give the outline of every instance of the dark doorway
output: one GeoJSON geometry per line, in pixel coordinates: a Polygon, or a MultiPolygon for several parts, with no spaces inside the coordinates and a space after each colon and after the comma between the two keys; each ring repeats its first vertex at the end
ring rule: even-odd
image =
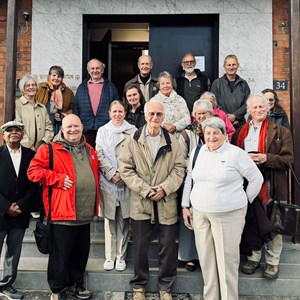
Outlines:
{"type": "MultiPolygon", "coordinates": [[[[105,74],[117,87],[121,98],[124,84],[138,73],[137,60],[144,50],[149,49],[149,53],[152,57],[154,62],[153,73],[157,75],[160,72],[166,70],[177,76],[180,71],[180,64],[183,54],[191,52],[198,56],[204,57],[205,61],[205,69],[204,73],[209,77],[211,81],[218,77],[219,31],[219,15],[210,15],[118,15],[100,15],[102,16],[88,15],[84,16],[84,29],[87,37],[83,42],[84,51],[83,64],[84,67],[89,59],[94,57],[103,60],[107,59],[106,63],[107,67],[105,74]],[[105,34],[101,40],[96,42],[91,40],[91,34],[94,26],[100,25],[108,31],[113,30],[113,24],[125,25],[132,24],[137,24],[140,22],[148,22],[149,37],[148,41],[138,41],[130,38],[126,41],[114,40],[113,35],[105,34]]],[[[88,75],[83,70],[83,74],[88,75]]]]}
{"type": "Polygon", "coordinates": [[[116,86],[119,92],[120,98],[122,95],[125,83],[132,78],[139,72],[137,64],[138,59],[141,54],[141,51],[148,49],[148,43],[112,43],[112,59],[111,80],[116,86]]]}

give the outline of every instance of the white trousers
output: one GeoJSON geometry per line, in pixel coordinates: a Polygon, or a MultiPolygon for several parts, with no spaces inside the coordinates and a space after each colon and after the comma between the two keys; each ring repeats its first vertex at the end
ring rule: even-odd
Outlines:
{"type": "Polygon", "coordinates": [[[123,219],[120,206],[116,207],[116,213],[115,220],[110,220],[105,218],[104,222],[105,240],[105,258],[111,260],[125,260],[128,243],[129,235],[129,218],[123,219]]]}
{"type": "Polygon", "coordinates": [[[193,221],[197,251],[200,259],[200,263],[204,281],[204,286],[203,295],[205,300],[238,300],[238,272],[240,260],[240,255],[239,246],[245,222],[245,217],[247,209],[247,204],[245,207],[233,211],[217,213],[208,213],[193,209],[193,221]]]}

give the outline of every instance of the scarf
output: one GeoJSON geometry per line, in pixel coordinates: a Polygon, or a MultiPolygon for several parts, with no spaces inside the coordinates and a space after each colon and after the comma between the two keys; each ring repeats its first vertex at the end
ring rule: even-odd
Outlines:
{"type": "MultiPolygon", "coordinates": [[[[269,120],[267,117],[262,123],[262,124],[259,136],[258,147],[258,152],[266,154],[266,144],[267,132],[269,124],[269,120]]],[[[237,146],[243,149],[244,149],[244,141],[245,139],[248,135],[250,125],[250,121],[247,121],[246,123],[241,129],[238,136],[237,142],[237,146]]],[[[264,205],[268,204],[269,199],[268,194],[268,180],[265,180],[262,185],[261,189],[258,195],[259,198],[264,205]]]]}
{"type": "Polygon", "coordinates": [[[62,82],[58,87],[54,87],[52,83],[48,80],[47,83],[48,89],[51,93],[50,101],[53,102],[55,110],[62,110],[63,100],[62,92],[65,88],[65,84],[62,82]]]}

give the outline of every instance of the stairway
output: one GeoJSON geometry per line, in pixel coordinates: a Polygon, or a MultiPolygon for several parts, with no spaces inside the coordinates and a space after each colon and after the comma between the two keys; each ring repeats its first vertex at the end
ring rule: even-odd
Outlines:
{"type": "MultiPolygon", "coordinates": [[[[245,295],[262,296],[264,295],[281,297],[286,296],[300,296],[300,244],[296,245],[292,243],[290,238],[285,237],[283,250],[281,258],[279,279],[272,281],[262,278],[262,268],[253,275],[250,276],[240,273],[239,284],[239,295],[245,295]]],[[[103,221],[91,223],[91,244],[90,255],[86,272],[86,280],[88,288],[95,291],[103,291],[122,292],[131,290],[129,283],[133,273],[133,255],[132,244],[129,244],[127,259],[127,268],[124,272],[108,271],[103,271],[104,255],[104,244],[103,221]]],[[[34,237],[32,233],[35,225],[35,220],[31,220],[30,226],[25,235],[17,280],[14,287],[21,289],[48,290],[47,277],[46,273],[48,256],[40,254],[36,247],[34,237]]],[[[203,282],[200,268],[192,273],[185,270],[183,263],[179,262],[177,278],[173,290],[175,292],[198,294],[202,292],[203,286],[203,282]]],[[[149,252],[150,270],[150,276],[147,288],[147,291],[158,291],[157,278],[158,265],[157,254],[157,246],[155,240],[151,245],[149,252]]],[[[246,259],[242,257],[241,260],[246,259]]]]}

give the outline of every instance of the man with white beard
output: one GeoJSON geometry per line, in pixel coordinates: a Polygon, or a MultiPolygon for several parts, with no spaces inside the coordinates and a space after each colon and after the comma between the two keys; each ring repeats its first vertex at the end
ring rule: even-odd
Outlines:
{"type": "Polygon", "coordinates": [[[195,69],[196,63],[195,57],[192,53],[188,53],[183,56],[181,64],[183,71],[180,77],[176,77],[176,90],[178,94],[184,98],[186,102],[190,112],[191,113],[193,109],[193,105],[195,101],[199,99],[202,94],[210,89],[210,81],[199,69],[195,69]]]}

